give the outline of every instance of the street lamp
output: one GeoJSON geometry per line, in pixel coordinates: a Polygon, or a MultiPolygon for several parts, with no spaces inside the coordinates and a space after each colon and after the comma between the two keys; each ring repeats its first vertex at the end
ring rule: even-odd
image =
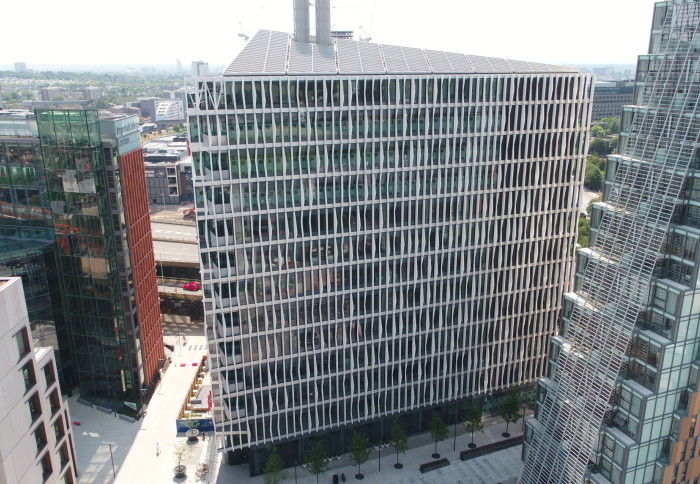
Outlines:
{"type": "Polygon", "coordinates": [[[377,450],[378,454],[378,472],[381,472],[381,452],[382,444],[380,441],[378,444],[374,445],[375,450],[377,450]]]}

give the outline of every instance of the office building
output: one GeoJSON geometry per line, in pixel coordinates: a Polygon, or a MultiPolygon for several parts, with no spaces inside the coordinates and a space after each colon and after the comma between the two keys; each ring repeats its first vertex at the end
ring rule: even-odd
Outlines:
{"type": "Polygon", "coordinates": [[[96,111],[74,110],[39,110],[0,118],[0,194],[2,205],[0,223],[0,259],[3,273],[10,271],[28,282],[25,293],[41,303],[29,311],[34,338],[53,334],[60,353],[60,372],[66,391],[78,386],[83,397],[109,399],[116,406],[140,407],[142,395],[153,385],[164,356],[157,286],[138,120],[137,116],[111,115],[98,119],[96,111]]]}
{"type": "Polygon", "coordinates": [[[209,63],[202,61],[193,61],[191,65],[191,72],[192,76],[204,76],[209,75],[209,63]]]}
{"type": "Polygon", "coordinates": [[[474,401],[532,383],[545,371],[547,338],[554,332],[563,293],[571,289],[576,222],[586,147],[592,78],[570,68],[345,40],[317,35],[322,44],[294,40],[308,37],[308,21],[299,20],[294,39],[284,32],[259,31],[221,76],[198,78],[188,107],[206,323],[212,364],[216,429],[232,464],[248,456],[253,474],[261,472],[266,444],[274,443],[287,463],[301,462],[315,436],[321,436],[333,455],[346,452],[352,429],[362,432],[375,442],[388,439],[392,418],[399,416],[408,433],[426,431],[433,410],[451,422],[474,401]]]}
{"type": "Polygon", "coordinates": [[[26,304],[24,300],[21,278],[0,277],[0,381],[3,397],[0,401],[0,423],[6,435],[0,442],[0,482],[22,484],[49,483],[74,483],[77,479],[77,470],[71,420],[67,404],[63,399],[57,378],[56,362],[51,348],[35,347],[32,341],[26,304]]]}
{"type": "Polygon", "coordinates": [[[602,202],[595,205],[591,218],[590,248],[578,251],[576,291],[566,295],[559,334],[551,340],[549,374],[539,382],[536,418],[528,421],[525,464],[521,482],[528,484],[559,483],[688,483],[700,480],[700,459],[696,450],[700,402],[697,392],[700,303],[700,252],[697,248],[700,237],[700,119],[697,102],[700,90],[697,66],[700,60],[700,1],[673,1],[656,3],[648,54],[639,57],[633,106],[624,107],[618,155],[609,155],[602,202]]]}
{"type": "Polygon", "coordinates": [[[599,121],[604,118],[609,117],[621,117],[623,106],[633,103],[634,82],[630,81],[618,81],[616,82],[595,82],[591,117],[592,121],[599,121]]]}
{"type": "Polygon", "coordinates": [[[158,138],[143,145],[144,153],[146,184],[149,201],[154,205],[179,204],[184,201],[193,201],[192,162],[189,150],[187,135],[166,136],[158,138]]]}

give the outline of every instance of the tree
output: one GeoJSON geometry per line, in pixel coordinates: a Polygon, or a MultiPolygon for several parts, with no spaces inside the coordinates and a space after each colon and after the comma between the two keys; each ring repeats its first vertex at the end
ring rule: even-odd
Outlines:
{"type": "Polygon", "coordinates": [[[609,146],[610,153],[617,153],[618,143],[619,145],[619,136],[617,135],[611,137],[608,143],[608,148],[609,146]]]}
{"type": "Polygon", "coordinates": [[[393,466],[398,469],[403,467],[399,460],[399,453],[405,453],[408,448],[408,440],[402,427],[401,426],[398,418],[394,418],[392,423],[391,432],[391,437],[393,445],[396,450],[396,464],[393,466]]]}
{"type": "Polygon", "coordinates": [[[501,416],[506,423],[506,431],[502,435],[505,437],[509,437],[508,428],[510,423],[515,423],[520,417],[520,399],[518,393],[513,392],[509,394],[504,403],[501,412],[501,416]]]}
{"type": "Polygon", "coordinates": [[[358,474],[355,476],[358,480],[364,477],[361,473],[360,466],[368,460],[370,453],[369,443],[366,437],[354,431],[348,450],[351,461],[358,466],[358,474]]]}
{"type": "Polygon", "coordinates": [[[173,457],[177,465],[176,470],[176,474],[180,474],[184,475],[185,471],[185,467],[182,462],[190,455],[192,447],[183,441],[184,442],[176,443],[173,449],[173,457]]]}
{"type": "Polygon", "coordinates": [[[266,464],[263,470],[264,474],[264,480],[265,484],[278,484],[282,482],[287,478],[287,474],[284,470],[284,465],[282,459],[277,453],[276,447],[272,445],[268,445],[267,448],[270,453],[266,464]]]}
{"type": "Polygon", "coordinates": [[[586,211],[589,217],[591,216],[592,208],[594,204],[602,201],[602,196],[599,195],[590,200],[587,206],[586,211]]]}
{"type": "Polygon", "coordinates": [[[605,130],[609,135],[618,134],[620,131],[620,117],[608,117],[600,120],[605,123],[605,130]]]}
{"type": "Polygon", "coordinates": [[[430,432],[431,436],[435,443],[435,450],[432,456],[436,459],[440,457],[440,454],[437,453],[437,445],[439,441],[445,440],[448,436],[449,432],[444,422],[441,418],[438,412],[434,412],[430,424],[430,432]]]}
{"type": "Polygon", "coordinates": [[[606,134],[606,132],[604,128],[598,125],[594,125],[593,127],[592,125],[590,132],[592,137],[597,138],[604,138],[606,134]]]}
{"type": "Polygon", "coordinates": [[[463,424],[466,430],[471,433],[471,442],[469,445],[470,448],[475,448],[477,444],[474,444],[474,432],[477,432],[483,430],[482,417],[482,412],[476,408],[471,405],[467,412],[466,418],[463,424]]]}
{"type": "Polygon", "coordinates": [[[329,469],[328,454],[320,442],[317,441],[313,446],[307,460],[307,468],[310,473],[316,476],[318,484],[320,475],[324,473],[329,469]]]}
{"type": "Polygon", "coordinates": [[[588,247],[589,227],[589,223],[588,219],[584,217],[580,217],[578,220],[578,238],[577,242],[581,248],[588,247]]]}
{"type": "Polygon", "coordinates": [[[584,178],[584,187],[590,190],[596,191],[600,192],[602,190],[604,178],[604,173],[596,166],[592,164],[587,164],[586,166],[584,178]]]}
{"type": "Polygon", "coordinates": [[[603,138],[596,138],[591,141],[589,148],[589,152],[596,154],[600,156],[604,156],[610,153],[609,143],[603,138]]]}

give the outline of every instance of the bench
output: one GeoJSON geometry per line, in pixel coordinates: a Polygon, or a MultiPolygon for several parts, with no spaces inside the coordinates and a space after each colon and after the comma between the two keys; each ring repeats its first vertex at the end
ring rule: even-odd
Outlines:
{"type": "Polygon", "coordinates": [[[420,465],[419,469],[421,473],[426,473],[446,466],[450,464],[449,460],[447,458],[444,458],[425,463],[420,465]]]}

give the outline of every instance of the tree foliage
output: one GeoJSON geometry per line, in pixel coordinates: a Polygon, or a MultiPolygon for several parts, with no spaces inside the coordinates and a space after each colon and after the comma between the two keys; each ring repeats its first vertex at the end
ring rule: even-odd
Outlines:
{"type": "Polygon", "coordinates": [[[590,132],[592,137],[597,138],[605,138],[606,134],[606,132],[604,128],[598,125],[594,125],[593,127],[592,125],[590,132]]]}
{"type": "Polygon", "coordinates": [[[471,433],[471,438],[472,444],[474,437],[474,432],[478,432],[483,430],[482,416],[482,412],[478,409],[472,406],[471,405],[467,412],[465,422],[464,420],[463,424],[466,430],[471,433]]]}
{"type": "Polygon", "coordinates": [[[366,437],[356,432],[354,432],[350,443],[348,449],[351,461],[358,466],[358,474],[360,474],[360,466],[368,460],[370,453],[369,443],[366,437]]]}
{"type": "Polygon", "coordinates": [[[577,242],[581,248],[588,247],[589,229],[589,223],[588,219],[584,217],[580,217],[578,220],[578,238],[577,242]]]}
{"type": "Polygon", "coordinates": [[[605,156],[611,152],[609,142],[602,138],[594,138],[591,142],[589,148],[589,153],[596,154],[600,156],[605,156]]]}
{"type": "Polygon", "coordinates": [[[446,425],[440,416],[438,412],[433,412],[432,418],[430,424],[430,432],[431,436],[435,443],[435,452],[437,452],[437,446],[438,442],[444,440],[448,437],[449,433],[448,429],[446,425]]]}
{"type": "Polygon", "coordinates": [[[501,416],[507,425],[506,430],[506,434],[508,430],[508,425],[517,421],[520,417],[520,403],[521,405],[519,394],[515,392],[511,392],[508,396],[504,402],[501,411],[501,416]]]}
{"type": "Polygon", "coordinates": [[[264,474],[264,480],[265,484],[279,484],[287,478],[287,472],[284,471],[284,464],[281,457],[277,453],[277,448],[271,445],[267,447],[270,452],[267,462],[263,470],[264,474]]]}
{"type": "Polygon", "coordinates": [[[603,184],[604,178],[604,173],[596,165],[592,164],[587,164],[584,177],[584,187],[590,190],[599,192],[602,191],[603,184]]]}
{"type": "Polygon", "coordinates": [[[309,454],[306,462],[308,471],[312,474],[316,476],[317,484],[319,481],[319,476],[324,473],[329,469],[328,454],[321,442],[316,442],[313,446],[309,454]]]}
{"type": "Polygon", "coordinates": [[[619,134],[620,130],[620,117],[606,117],[601,120],[605,125],[605,130],[607,135],[619,134]]]}
{"type": "Polygon", "coordinates": [[[408,440],[398,418],[394,418],[392,422],[391,433],[391,437],[393,445],[396,449],[397,465],[399,462],[399,453],[405,453],[408,448],[408,440]]]}

